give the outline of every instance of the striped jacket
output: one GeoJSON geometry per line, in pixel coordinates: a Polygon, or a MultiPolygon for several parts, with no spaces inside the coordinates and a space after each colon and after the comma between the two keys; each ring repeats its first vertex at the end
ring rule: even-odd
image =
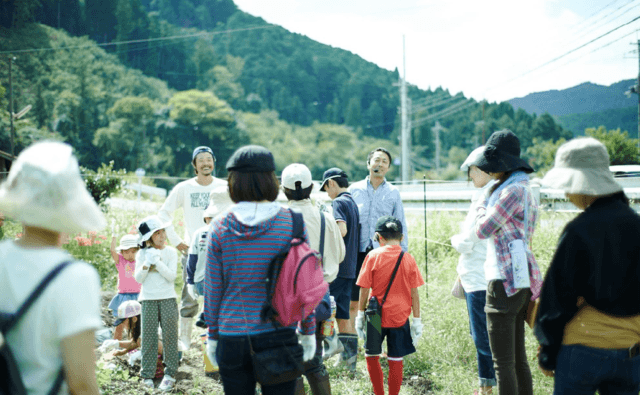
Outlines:
{"type": "MultiPolygon", "coordinates": [[[[260,312],[266,299],[265,278],[270,261],[291,239],[293,228],[292,216],[288,210],[281,208],[277,215],[254,226],[250,226],[238,221],[233,213],[229,213],[223,217],[214,220],[208,242],[204,283],[205,319],[209,332],[209,338],[216,339],[220,336],[235,336],[254,335],[274,331],[272,322],[260,322],[260,312]]],[[[313,313],[301,323],[301,332],[306,335],[315,333],[315,317],[313,313]]]]}
{"type": "Polygon", "coordinates": [[[513,296],[517,291],[514,287],[514,283],[509,248],[509,243],[517,239],[521,239],[524,231],[524,194],[528,193],[528,224],[526,245],[530,274],[532,300],[538,298],[542,284],[542,277],[534,256],[531,250],[532,240],[538,214],[537,204],[528,187],[528,182],[521,181],[505,187],[501,192],[497,202],[493,207],[486,209],[488,197],[477,209],[476,232],[479,238],[484,239],[494,236],[498,266],[501,274],[505,279],[504,285],[507,296],[513,296]]]}

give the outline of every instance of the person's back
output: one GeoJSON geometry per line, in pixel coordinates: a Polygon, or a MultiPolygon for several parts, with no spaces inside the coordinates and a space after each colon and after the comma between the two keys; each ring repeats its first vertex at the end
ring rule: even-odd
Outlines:
{"type": "Polygon", "coordinates": [[[0,206],[7,216],[22,222],[24,231],[20,240],[0,242],[0,288],[2,292],[0,312],[14,313],[48,273],[62,262],[71,261],[70,265],[63,268],[15,326],[6,334],[6,340],[13,353],[28,394],[49,394],[61,369],[65,371],[64,382],[59,393],[99,394],[95,376],[94,331],[101,326],[100,309],[100,280],[95,269],[85,263],[77,262],[67,253],[59,248],[62,233],[72,234],[83,231],[101,229],[106,224],[103,215],[88,193],[79,173],[77,161],[72,155],[70,145],[54,142],[42,142],[29,147],[22,152],[13,166],[7,180],[0,187],[0,206]]]}

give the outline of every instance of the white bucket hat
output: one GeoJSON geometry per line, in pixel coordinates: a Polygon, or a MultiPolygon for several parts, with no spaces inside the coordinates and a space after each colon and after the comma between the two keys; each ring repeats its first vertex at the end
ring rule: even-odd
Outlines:
{"type": "Polygon", "coordinates": [[[574,139],[560,146],[556,154],[554,167],[543,177],[542,184],[552,188],[564,190],[565,193],[595,196],[607,195],[624,190],[614,179],[609,169],[609,157],[606,147],[596,139],[588,137],[574,139]]]}
{"type": "Polygon", "coordinates": [[[106,226],[106,219],[88,192],[85,184],[81,178],[77,160],[72,154],[72,147],[67,144],[51,141],[34,143],[22,151],[13,164],[6,180],[0,187],[0,210],[6,215],[26,225],[71,234],[84,231],[99,230],[106,226]]]}
{"type": "Polygon", "coordinates": [[[203,213],[203,219],[208,217],[213,219],[220,214],[227,211],[234,204],[230,197],[228,190],[228,185],[220,186],[213,189],[210,193],[209,198],[209,202],[207,207],[203,213]]]}
{"type": "Polygon", "coordinates": [[[130,234],[127,234],[121,237],[120,241],[119,246],[116,247],[116,251],[119,252],[123,250],[127,250],[131,248],[134,248],[139,247],[138,242],[138,236],[130,234]]]}
{"type": "Polygon", "coordinates": [[[468,171],[471,165],[476,165],[476,162],[483,156],[483,152],[484,152],[485,147],[484,145],[479,147],[472,151],[460,167],[461,171],[468,171]]]}
{"type": "Polygon", "coordinates": [[[171,222],[163,223],[160,218],[156,215],[152,215],[145,218],[137,225],[138,235],[139,233],[138,245],[150,239],[154,232],[158,230],[168,228],[171,224],[171,222]]]}
{"type": "Polygon", "coordinates": [[[134,300],[129,300],[120,304],[117,310],[118,318],[124,319],[136,316],[141,315],[141,305],[138,301],[134,300]]]}
{"type": "Polygon", "coordinates": [[[296,190],[296,182],[300,181],[302,189],[308,188],[312,183],[312,178],[309,168],[303,164],[295,163],[289,165],[282,171],[281,178],[282,186],[288,189],[292,190],[296,190]]]}

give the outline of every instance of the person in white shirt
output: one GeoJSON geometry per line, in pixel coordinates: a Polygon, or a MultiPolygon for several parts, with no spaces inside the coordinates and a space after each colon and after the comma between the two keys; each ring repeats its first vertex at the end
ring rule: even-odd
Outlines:
{"type": "Polygon", "coordinates": [[[184,213],[185,233],[181,239],[171,224],[166,230],[168,240],[181,254],[183,286],[181,294],[180,313],[180,349],[184,351],[190,347],[193,321],[199,310],[198,301],[190,296],[188,291],[187,272],[188,249],[191,242],[191,237],[202,224],[202,214],[209,201],[210,192],[216,188],[227,188],[227,182],[213,176],[215,169],[215,157],[210,147],[200,146],[193,151],[192,163],[196,176],[185,181],[179,183],[174,187],[158,212],[158,216],[162,222],[173,223],[173,213],[181,207],[184,213]]]}
{"type": "Polygon", "coordinates": [[[496,379],[487,329],[487,318],[484,310],[486,299],[487,281],[485,277],[484,265],[487,252],[487,239],[479,239],[475,231],[476,209],[481,202],[487,190],[494,184],[490,175],[482,171],[474,164],[484,152],[484,145],[473,151],[461,166],[461,170],[466,171],[474,186],[481,189],[474,194],[469,211],[464,221],[461,225],[461,233],[454,235],[451,239],[452,245],[460,254],[457,270],[467,304],[471,335],[475,344],[477,353],[479,384],[480,388],[477,394],[490,394],[496,383],[496,379]]]}
{"type": "MultiPolygon", "coordinates": [[[[103,214],[89,194],[80,176],[78,161],[72,156],[72,146],[58,142],[40,142],[25,148],[13,164],[6,180],[0,187],[0,208],[7,217],[21,222],[24,229],[22,237],[16,240],[6,240],[0,243],[0,312],[14,314],[45,276],[65,261],[70,262],[49,284],[13,328],[8,331],[4,340],[13,352],[23,385],[29,395],[68,394],[99,395],[95,372],[94,331],[101,326],[100,305],[100,277],[92,266],[76,260],[60,247],[62,234],[101,230],[106,224],[103,214]]],[[[4,385],[6,378],[2,371],[2,380],[4,385]]]]}

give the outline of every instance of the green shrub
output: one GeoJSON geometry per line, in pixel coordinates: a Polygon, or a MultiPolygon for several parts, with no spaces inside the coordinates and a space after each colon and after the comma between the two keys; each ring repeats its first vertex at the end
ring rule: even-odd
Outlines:
{"type": "Polygon", "coordinates": [[[84,176],[85,183],[89,192],[97,204],[101,204],[114,193],[118,191],[122,188],[123,181],[123,177],[126,173],[126,171],[122,169],[115,171],[113,169],[114,161],[110,161],[109,164],[103,164],[95,171],[82,167],[80,167],[81,172],[84,176]]]}

